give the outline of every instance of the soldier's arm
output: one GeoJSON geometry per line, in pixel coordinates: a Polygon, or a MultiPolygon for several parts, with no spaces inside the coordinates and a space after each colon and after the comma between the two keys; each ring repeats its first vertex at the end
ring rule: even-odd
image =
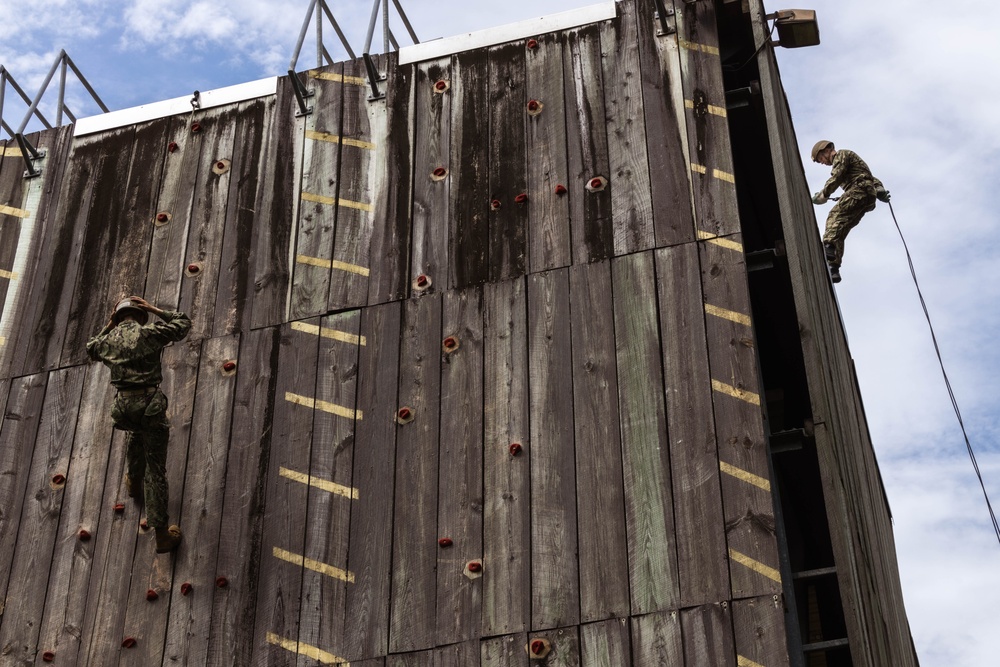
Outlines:
{"type": "Polygon", "coordinates": [[[105,336],[115,327],[110,320],[107,325],[96,335],[87,342],[86,348],[89,358],[95,361],[103,360],[102,354],[103,344],[105,340],[105,336]]]}
{"type": "Polygon", "coordinates": [[[841,184],[846,171],[847,160],[846,152],[841,150],[835,158],[832,167],[831,176],[826,183],[821,191],[824,196],[828,198],[832,195],[841,184]]]}
{"type": "Polygon", "coordinates": [[[163,343],[179,341],[186,337],[190,330],[192,325],[190,318],[182,312],[176,311],[165,311],[157,309],[152,311],[162,320],[151,325],[153,337],[158,339],[163,343]]]}

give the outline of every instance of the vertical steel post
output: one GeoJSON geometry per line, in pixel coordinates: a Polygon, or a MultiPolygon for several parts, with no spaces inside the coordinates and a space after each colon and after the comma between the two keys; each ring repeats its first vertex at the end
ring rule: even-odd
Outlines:
{"type": "Polygon", "coordinates": [[[389,38],[389,0],[383,0],[382,4],[383,6],[382,18],[383,22],[383,54],[388,54],[390,49],[389,38]]]}
{"type": "Polygon", "coordinates": [[[65,105],[65,91],[66,85],[67,63],[65,57],[61,59],[60,76],[58,95],[58,100],[56,122],[56,126],[58,127],[62,125],[63,109],[65,105]]]}
{"type": "MultiPolygon", "coordinates": [[[[323,46],[322,25],[323,15],[321,11],[315,11],[316,25],[316,41],[317,63],[317,67],[320,68],[324,66],[323,57],[323,46]]],[[[325,0],[318,0],[321,6],[325,6],[325,0]]]]}
{"type": "Polygon", "coordinates": [[[373,39],[374,32],[376,21],[378,16],[378,12],[381,0],[374,0],[364,48],[362,53],[370,53],[371,44],[373,39]]]}

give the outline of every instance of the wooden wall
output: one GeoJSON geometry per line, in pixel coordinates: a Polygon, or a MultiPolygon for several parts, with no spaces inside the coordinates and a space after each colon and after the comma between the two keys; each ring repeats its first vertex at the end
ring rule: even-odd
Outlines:
{"type": "Polygon", "coordinates": [[[0,654],[6,664],[33,664],[47,651],[58,665],[313,665],[504,667],[528,664],[527,641],[550,640],[549,665],[784,665],[788,661],[767,457],[713,4],[677,2],[678,34],[656,37],[652,0],[622,2],[615,20],[406,66],[387,56],[387,98],[369,103],[362,62],[347,62],[302,74],[315,112],[298,118],[289,80],[280,79],[277,95],[76,138],[68,127],[31,138],[48,150],[41,177],[26,181],[15,142],[4,144],[0,169],[0,404],[5,405],[0,435],[0,654]],[[170,515],[186,532],[178,553],[159,556],[123,486],[124,438],[110,427],[108,369],[86,362],[85,342],[102,327],[116,298],[133,293],[193,317],[192,335],[164,351],[164,389],[170,400],[170,515]]]}

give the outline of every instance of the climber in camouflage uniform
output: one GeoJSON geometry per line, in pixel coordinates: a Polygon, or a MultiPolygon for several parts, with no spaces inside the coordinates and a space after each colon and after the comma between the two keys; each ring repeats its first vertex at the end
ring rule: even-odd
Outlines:
{"type": "Polygon", "coordinates": [[[118,302],[107,325],[87,343],[87,352],[92,360],[101,361],[111,369],[111,383],[118,390],[111,413],[115,428],[127,431],[127,464],[126,485],[129,496],[145,502],[148,525],[155,529],[157,552],[163,553],[175,550],[181,540],[180,527],[168,524],[166,462],[169,428],[166,416],[167,398],[158,387],[162,380],[161,351],[168,343],[183,340],[193,324],[184,313],[160,310],[139,297],[133,296],[118,302]],[[148,324],[148,313],[152,313],[163,320],[148,324]]]}
{"type": "Polygon", "coordinates": [[[825,254],[830,267],[832,281],[836,283],[842,279],[839,272],[844,252],[844,241],[849,232],[857,225],[865,214],[875,208],[877,199],[884,202],[889,202],[889,194],[880,181],[874,177],[865,162],[855,152],[845,149],[837,150],[832,142],[821,139],[812,150],[812,161],[832,167],[831,176],[822,189],[814,195],[812,201],[816,204],[824,204],[838,187],[843,187],[843,193],[838,202],[829,213],[823,238],[825,254]]]}

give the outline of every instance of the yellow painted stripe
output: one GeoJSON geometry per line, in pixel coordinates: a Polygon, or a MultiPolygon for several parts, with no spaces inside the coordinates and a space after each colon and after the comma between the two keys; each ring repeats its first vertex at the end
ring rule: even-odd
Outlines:
{"type": "MultiPolygon", "coordinates": [[[[727,112],[726,108],[713,105],[707,105],[707,112],[711,114],[723,117],[727,117],[727,112]]],[[[693,110],[695,107],[694,101],[686,99],[685,102],[685,107],[693,110]]]]}
{"type": "Polygon", "coordinates": [[[354,583],[355,577],[353,573],[335,567],[276,547],[273,547],[273,555],[280,559],[306,568],[349,583],[354,583]]]}
{"type": "Polygon", "coordinates": [[[708,314],[748,326],[751,326],[751,320],[749,316],[738,312],[722,308],[709,304],[705,304],[705,310],[708,314]]]}
{"type": "Polygon", "coordinates": [[[306,138],[333,143],[339,143],[343,145],[357,147],[372,150],[376,150],[376,144],[355,139],[340,137],[340,136],[312,130],[306,130],[305,134],[306,138]]]}
{"type": "Polygon", "coordinates": [[[18,278],[18,274],[16,272],[12,272],[4,270],[0,270],[0,278],[11,280],[15,280],[18,278]]]}
{"type": "Polygon", "coordinates": [[[713,169],[713,176],[721,180],[731,183],[735,183],[735,179],[734,175],[717,169],[713,169]]]}
{"type": "Polygon", "coordinates": [[[359,498],[359,494],[357,489],[295,471],[280,466],[279,473],[282,476],[297,482],[315,487],[328,492],[355,500],[359,498]]]}
{"type": "Polygon", "coordinates": [[[314,646],[293,640],[284,638],[272,632],[267,632],[267,642],[294,653],[300,654],[324,664],[332,664],[341,665],[344,667],[350,667],[350,663],[339,657],[333,654],[314,646]]]}
{"type": "Polygon", "coordinates": [[[713,233],[700,230],[697,233],[699,240],[707,241],[728,249],[743,252],[743,247],[740,243],[719,236],[713,233]]]}
{"type": "Polygon", "coordinates": [[[0,346],[4,345],[6,342],[6,338],[2,336],[0,336],[0,346]]]}
{"type": "Polygon", "coordinates": [[[725,473],[737,478],[747,483],[757,486],[766,491],[771,492],[769,480],[724,462],[720,462],[720,470],[725,473]]]}
{"type": "Polygon", "coordinates": [[[362,86],[367,86],[367,80],[361,77],[347,76],[337,73],[318,72],[310,71],[309,76],[316,79],[333,81],[362,86]]]}
{"type": "Polygon", "coordinates": [[[764,564],[746,555],[729,548],[729,555],[731,559],[755,571],[776,582],[781,582],[781,577],[779,571],[764,564]]]}
{"type": "Polygon", "coordinates": [[[30,217],[31,213],[29,211],[22,209],[4,205],[0,205],[0,214],[14,216],[14,217],[25,218],[30,217]]]}
{"type": "Polygon", "coordinates": [[[328,338],[348,343],[362,346],[366,346],[366,337],[353,334],[325,327],[322,327],[301,322],[291,322],[291,328],[301,332],[328,338]]]}
{"type": "Polygon", "coordinates": [[[359,420],[363,419],[363,413],[359,410],[354,410],[328,402],[296,394],[287,391],[285,395],[285,400],[303,406],[324,411],[330,413],[352,419],[359,420]]]}
{"type": "Polygon", "coordinates": [[[755,405],[760,405],[760,397],[755,393],[743,390],[728,384],[713,379],[712,384],[714,390],[745,401],[755,405]]]}
{"type": "Polygon", "coordinates": [[[706,174],[708,169],[704,166],[696,163],[691,163],[691,169],[697,173],[706,174]]]}
{"type": "Polygon", "coordinates": [[[336,260],[330,260],[303,255],[297,255],[296,262],[329,269],[330,268],[357,274],[367,277],[370,273],[369,269],[365,267],[336,260]]]}
{"type": "Polygon", "coordinates": [[[374,209],[371,204],[342,199],[306,192],[301,192],[301,199],[307,201],[323,204],[330,205],[336,204],[343,207],[352,208],[370,212],[374,209]]]}
{"type": "Polygon", "coordinates": [[[765,667],[765,666],[741,655],[738,655],[738,667],[765,667]]]}
{"type": "Polygon", "coordinates": [[[678,42],[679,46],[683,48],[696,51],[701,51],[713,55],[719,55],[720,53],[718,47],[688,41],[679,38],[678,42]]]}
{"type": "Polygon", "coordinates": [[[4,147],[0,153],[0,157],[22,157],[22,152],[18,146],[8,146],[4,147]]]}

